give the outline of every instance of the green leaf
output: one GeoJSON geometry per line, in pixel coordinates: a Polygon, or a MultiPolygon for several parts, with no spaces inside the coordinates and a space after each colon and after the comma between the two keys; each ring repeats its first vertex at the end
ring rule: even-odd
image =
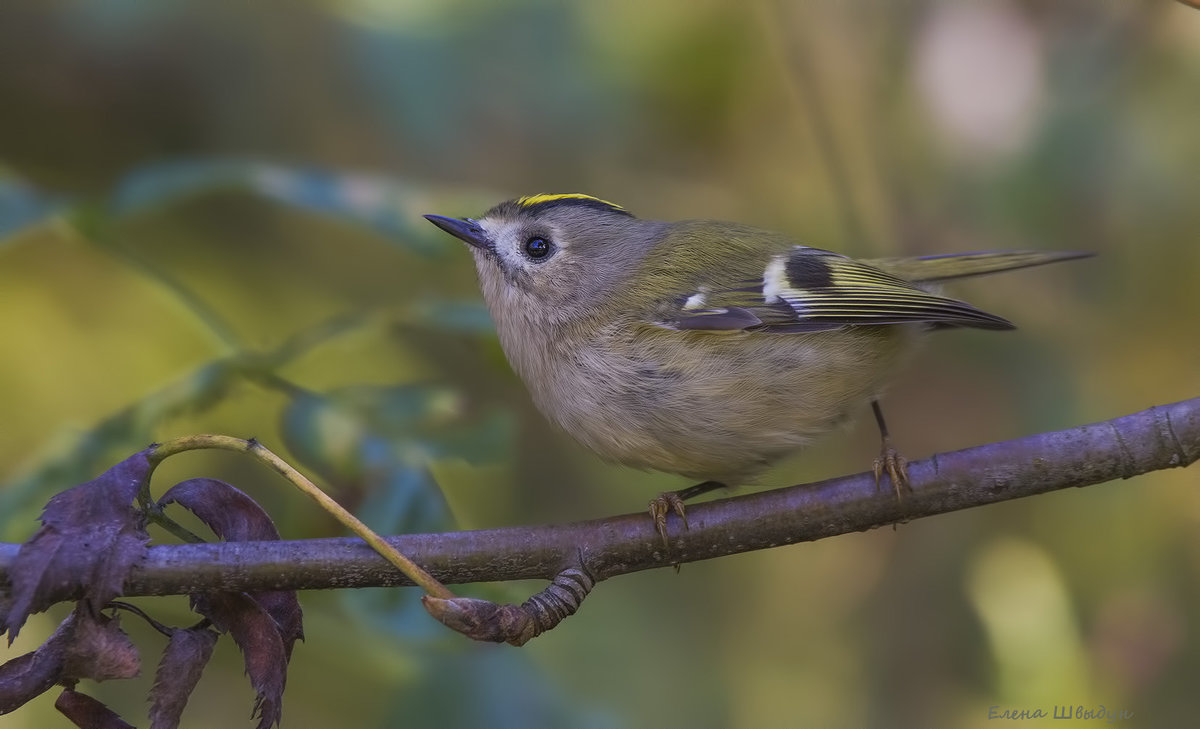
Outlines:
{"type": "Polygon", "coordinates": [[[351,387],[326,396],[310,393],[299,394],[286,408],[282,416],[282,432],[290,450],[303,462],[332,484],[353,484],[360,487],[363,501],[359,506],[360,517],[376,530],[390,533],[441,530],[450,526],[450,515],[440,490],[424,468],[432,448],[419,435],[425,420],[439,418],[440,402],[447,397],[445,391],[419,386],[385,388],[351,387]]]}
{"type": "Polygon", "coordinates": [[[245,160],[205,160],[201,159],[158,163],[134,170],[122,179],[111,199],[111,209],[115,215],[129,215],[176,202],[188,197],[224,190],[245,191],[306,211],[340,218],[373,229],[409,249],[426,254],[442,253],[451,249],[451,244],[420,217],[430,203],[428,196],[415,186],[399,181],[361,174],[332,172],[316,169],[295,168],[245,160]]]}
{"type": "Polygon", "coordinates": [[[568,726],[583,729],[610,729],[622,725],[614,715],[575,696],[533,659],[530,651],[487,650],[480,645],[477,650],[432,652],[424,658],[421,678],[395,694],[389,725],[400,725],[419,707],[420,715],[438,717],[438,726],[455,727],[487,726],[491,729],[522,729],[526,727],[551,727],[568,726]],[[463,701],[464,696],[472,697],[471,701],[463,701]]]}
{"type": "Polygon", "coordinates": [[[83,481],[123,455],[142,448],[153,439],[155,427],[166,419],[187,412],[203,410],[218,402],[226,393],[237,375],[224,360],[202,366],[188,376],[155,392],[136,403],[113,414],[85,432],[61,442],[24,476],[6,484],[0,490],[0,513],[4,518],[5,533],[17,519],[30,517],[41,493],[60,490],[64,485],[83,481]]]}
{"type": "Polygon", "coordinates": [[[432,328],[442,331],[453,331],[471,334],[493,334],[495,330],[490,314],[485,306],[480,301],[460,301],[433,299],[424,299],[413,304],[404,311],[405,320],[411,324],[432,328]]]}
{"type": "Polygon", "coordinates": [[[25,228],[45,221],[55,215],[66,206],[66,198],[46,194],[15,179],[0,177],[0,238],[8,237],[25,228]]]}

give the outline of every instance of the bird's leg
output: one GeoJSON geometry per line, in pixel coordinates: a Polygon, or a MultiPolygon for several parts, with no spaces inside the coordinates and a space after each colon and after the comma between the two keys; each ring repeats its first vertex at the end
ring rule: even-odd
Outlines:
{"type": "Polygon", "coordinates": [[[678,491],[664,492],[649,502],[649,512],[662,539],[664,546],[669,546],[666,527],[667,514],[673,511],[681,520],[685,530],[689,528],[684,503],[687,500],[721,488],[726,488],[725,484],[715,481],[706,481],[678,491]]]}
{"type": "Polygon", "coordinates": [[[902,490],[909,490],[910,486],[907,472],[907,460],[892,448],[887,427],[878,401],[873,399],[871,403],[881,437],[881,453],[873,462],[872,470],[874,474],[877,490],[879,489],[881,477],[885,471],[890,478],[898,500],[902,498],[902,490]]]}

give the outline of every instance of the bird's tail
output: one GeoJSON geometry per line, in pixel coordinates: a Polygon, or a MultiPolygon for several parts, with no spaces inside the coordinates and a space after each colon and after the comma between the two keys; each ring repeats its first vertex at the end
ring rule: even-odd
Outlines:
{"type": "Polygon", "coordinates": [[[918,257],[873,259],[864,262],[906,280],[921,283],[974,276],[1093,256],[1091,252],[1065,251],[1015,251],[991,251],[959,253],[918,257]]]}

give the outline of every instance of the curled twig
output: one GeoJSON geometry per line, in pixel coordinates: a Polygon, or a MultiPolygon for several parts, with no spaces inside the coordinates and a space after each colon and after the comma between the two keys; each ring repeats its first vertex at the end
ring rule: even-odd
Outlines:
{"type": "MultiPolygon", "coordinates": [[[[664,549],[651,520],[642,512],[580,523],[393,537],[386,540],[445,584],[539,578],[552,580],[577,567],[591,582],[637,571],[821,538],[1066,488],[1086,486],[1166,468],[1187,466],[1200,458],[1200,397],[1106,421],[943,454],[909,464],[912,491],[900,502],[889,490],[878,491],[870,472],[815,483],[737,496],[690,507],[687,532],[672,519],[669,550],[664,549]]],[[[124,595],[157,595],[201,592],[318,589],[412,584],[360,540],[346,538],[296,541],[241,542],[152,546],[124,585],[124,595]]],[[[530,615],[535,622],[554,614],[538,632],[575,610],[587,589],[580,589],[576,598],[552,586],[533,598],[524,618],[508,606],[469,605],[468,623],[487,613],[519,627],[476,626],[470,631],[489,639],[512,640],[527,634],[530,615]],[[538,601],[555,591],[547,611],[538,601]]],[[[0,579],[5,578],[19,545],[0,544],[0,579]]]]}

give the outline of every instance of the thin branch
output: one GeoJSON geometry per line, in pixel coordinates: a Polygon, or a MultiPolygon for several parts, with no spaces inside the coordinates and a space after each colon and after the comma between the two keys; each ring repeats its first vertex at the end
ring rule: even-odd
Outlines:
{"type": "MultiPolygon", "coordinates": [[[[890,490],[878,491],[870,472],[719,500],[689,507],[690,530],[680,534],[678,522],[671,520],[670,550],[665,550],[649,518],[643,512],[579,523],[392,537],[388,541],[446,584],[539,578],[551,579],[568,568],[582,568],[597,581],[632,572],[822,538],[1067,488],[1087,486],[1161,469],[1186,466],[1200,459],[1200,397],[1102,422],[939,455],[908,464],[912,490],[899,502],[890,490]]],[[[344,588],[411,584],[361,540],[349,538],[296,541],[155,545],[124,586],[125,596],[180,594],[195,592],[344,588]]],[[[0,582],[4,582],[20,545],[0,543],[0,582]]]]}
{"type": "Polygon", "coordinates": [[[819,77],[813,44],[799,42],[781,29],[798,26],[797,19],[789,15],[789,5],[780,0],[754,6],[761,10],[761,26],[767,38],[778,51],[786,76],[791,82],[788,86],[797,114],[809,121],[817,151],[828,178],[847,239],[861,242],[869,240],[862,220],[861,205],[854,194],[844,154],[838,143],[833,115],[819,77]]]}
{"type": "Polygon", "coordinates": [[[181,302],[184,309],[193,313],[223,345],[234,351],[244,350],[240,337],[233,325],[202,297],[151,259],[141,255],[123,243],[113,231],[111,224],[98,215],[92,214],[87,219],[86,227],[75,222],[67,228],[77,238],[99,246],[109,254],[120,259],[133,268],[138,270],[150,281],[181,302]]]}
{"type": "MultiPolygon", "coordinates": [[[[448,599],[456,597],[439,582],[334,500],[301,473],[277,455],[253,439],[248,440],[221,435],[202,434],[182,437],[153,446],[149,458],[152,464],[156,465],[172,455],[192,450],[219,449],[248,453],[281,475],[352,532],[356,534],[383,558],[430,594],[441,599],[448,599]]],[[[140,501],[149,503],[148,493],[143,492],[139,497],[140,501]]],[[[151,517],[157,512],[150,510],[151,517]]]]}
{"type": "Polygon", "coordinates": [[[116,610],[123,610],[135,614],[143,620],[159,633],[170,638],[174,629],[160,622],[152,617],[138,606],[122,601],[112,600],[104,607],[116,610]]]}

